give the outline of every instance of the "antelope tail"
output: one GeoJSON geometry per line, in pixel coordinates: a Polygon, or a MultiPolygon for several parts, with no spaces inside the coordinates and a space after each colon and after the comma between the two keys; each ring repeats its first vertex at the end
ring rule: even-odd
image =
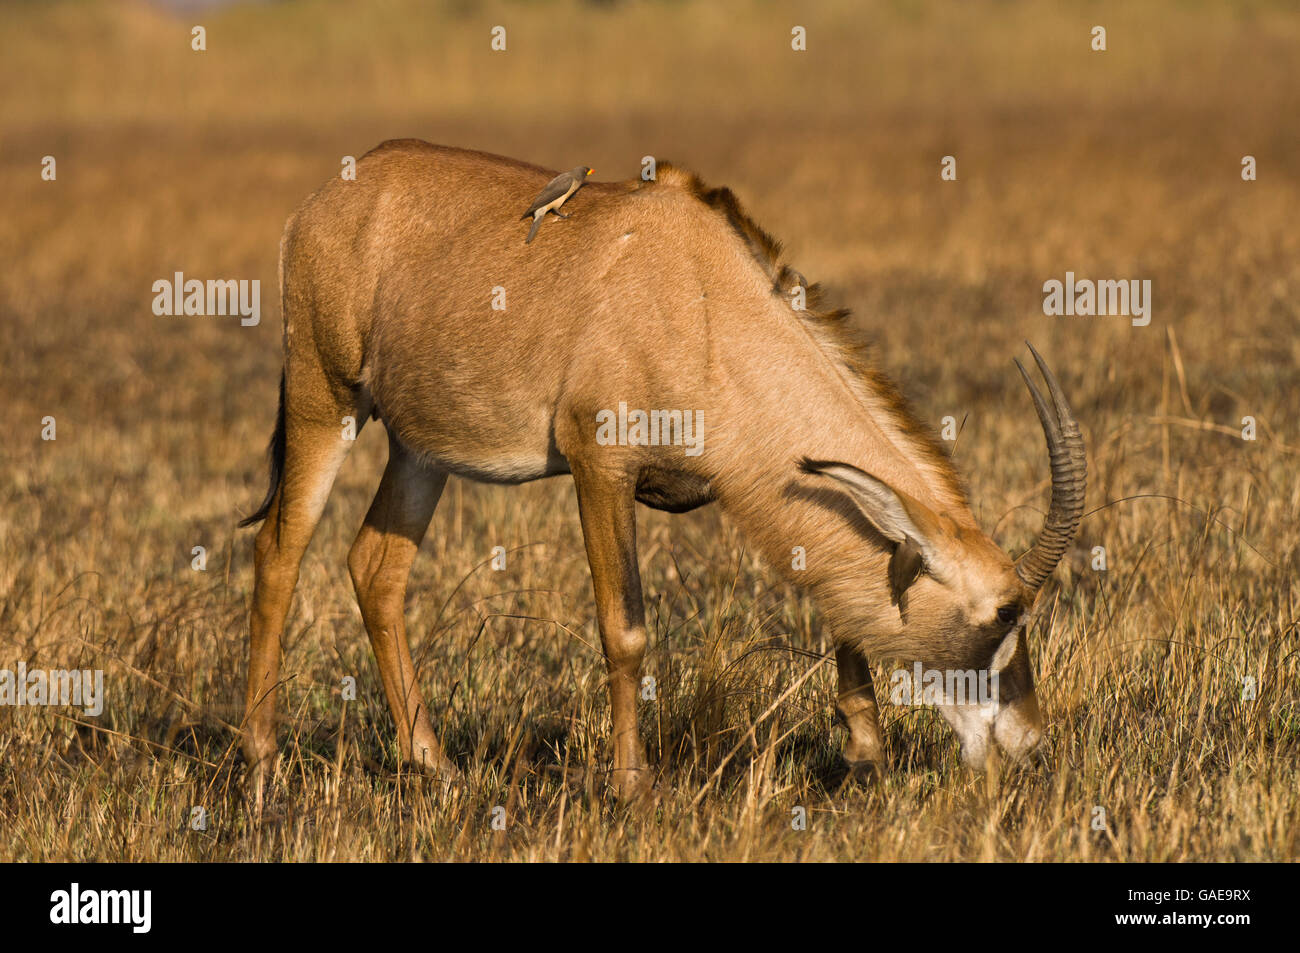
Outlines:
{"type": "Polygon", "coordinates": [[[282,369],[280,385],[279,403],[275,428],[268,446],[268,455],[270,475],[270,484],[264,499],[256,511],[239,522],[239,527],[246,527],[263,520],[267,517],[273,501],[281,483],[286,452],[285,395],[285,375],[282,369]]]}

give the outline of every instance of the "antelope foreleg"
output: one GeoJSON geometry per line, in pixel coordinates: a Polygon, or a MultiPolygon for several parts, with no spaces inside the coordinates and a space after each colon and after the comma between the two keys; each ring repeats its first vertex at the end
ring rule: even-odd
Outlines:
{"type": "Polygon", "coordinates": [[[836,709],[849,731],[849,738],[843,750],[844,759],[854,774],[861,775],[884,769],[885,760],[883,738],[879,722],[879,713],[869,663],[856,649],[840,645],[836,650],[839,679],[836,709]]]}
{"type": "Polygon", "coordinates": [[[385,693],[397,727],[399,747],[403,759],[425,773],[446,779],[457,774],[437,739],[416,677],[404,623],[404,604],[410,570],[448,477],[446,472],[427,468],[390,436],[390,456],[381,484],[347,559],[359,605],[381,675],[385,693]]]}
{"type": "Polygon", "coordinates": [[[645,790],[650,780],[637,722],[637,699],[640,671],[646,644],[643,602],[637,562],[634,481],[574,465],[573,471],[584,538],[592,575],[598,622],[608,671],[612,718],[613,786],[619,799],[628,799],[645,790]]]}

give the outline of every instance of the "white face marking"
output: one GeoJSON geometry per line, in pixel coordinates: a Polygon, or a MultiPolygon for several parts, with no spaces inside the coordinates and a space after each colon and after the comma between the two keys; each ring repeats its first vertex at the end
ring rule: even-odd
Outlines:
{"type": "Polygon", "coordinates": [[[1018,646],[1020,630],[1019,626],[1014,626],[1008,634],[1003,638],[990,663],[990,671],[1002,672],[1010,662],[1018,646]]]}
{"type": "Polygon", "coordinates": [[[954,576],[949,585],[955,597],[962,599],[967,618],[972,625],[982,626],[996,621],[998,609],[1007,604],[1009,600],[1005,578],[998,574],[992,576],[987,568],[978,559],[963,563],[954,559],[958,568],[951,571],[954,576]]]}
{"type": "Polygon", "coordinates": [[[997,702],[991,702],[975,705],[950,705],[938,706],[938,710],[952,728],[960,743],[963,761],[972,769],[982,769],[985,765],[989,749],[990,729],[997,718],[1002,706],[997,702]]]}

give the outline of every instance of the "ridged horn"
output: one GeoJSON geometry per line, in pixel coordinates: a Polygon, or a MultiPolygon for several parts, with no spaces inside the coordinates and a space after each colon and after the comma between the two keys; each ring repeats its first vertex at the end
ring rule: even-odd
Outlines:
{"type": "Polygon", "coordinates": [[[1048,388],[1053,407],[1048,404],[1019,360],[1015,362],[1027,385],[1046,438],[1052,477],[1051,502],[1037,541],[1016,563],[1016,572],[1031,590],[1038,590],[1056,567],[1075,536],[1084,511],[1086,482],[1086,462],[1084,442],[1057,380],[1039,353],[1026,341],[1048,388]]]}

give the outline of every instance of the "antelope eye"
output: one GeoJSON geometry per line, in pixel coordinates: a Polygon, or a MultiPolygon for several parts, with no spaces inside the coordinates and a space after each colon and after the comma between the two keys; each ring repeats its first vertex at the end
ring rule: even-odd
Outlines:
{"type": "Polygon", "coordinates": [[[1013,604],[1000,607],[997,611],[997,619],[1000,624],[1005,625],[1010,625],[1016,622],[1020,615],[1020,607],[1013,604]]]}

